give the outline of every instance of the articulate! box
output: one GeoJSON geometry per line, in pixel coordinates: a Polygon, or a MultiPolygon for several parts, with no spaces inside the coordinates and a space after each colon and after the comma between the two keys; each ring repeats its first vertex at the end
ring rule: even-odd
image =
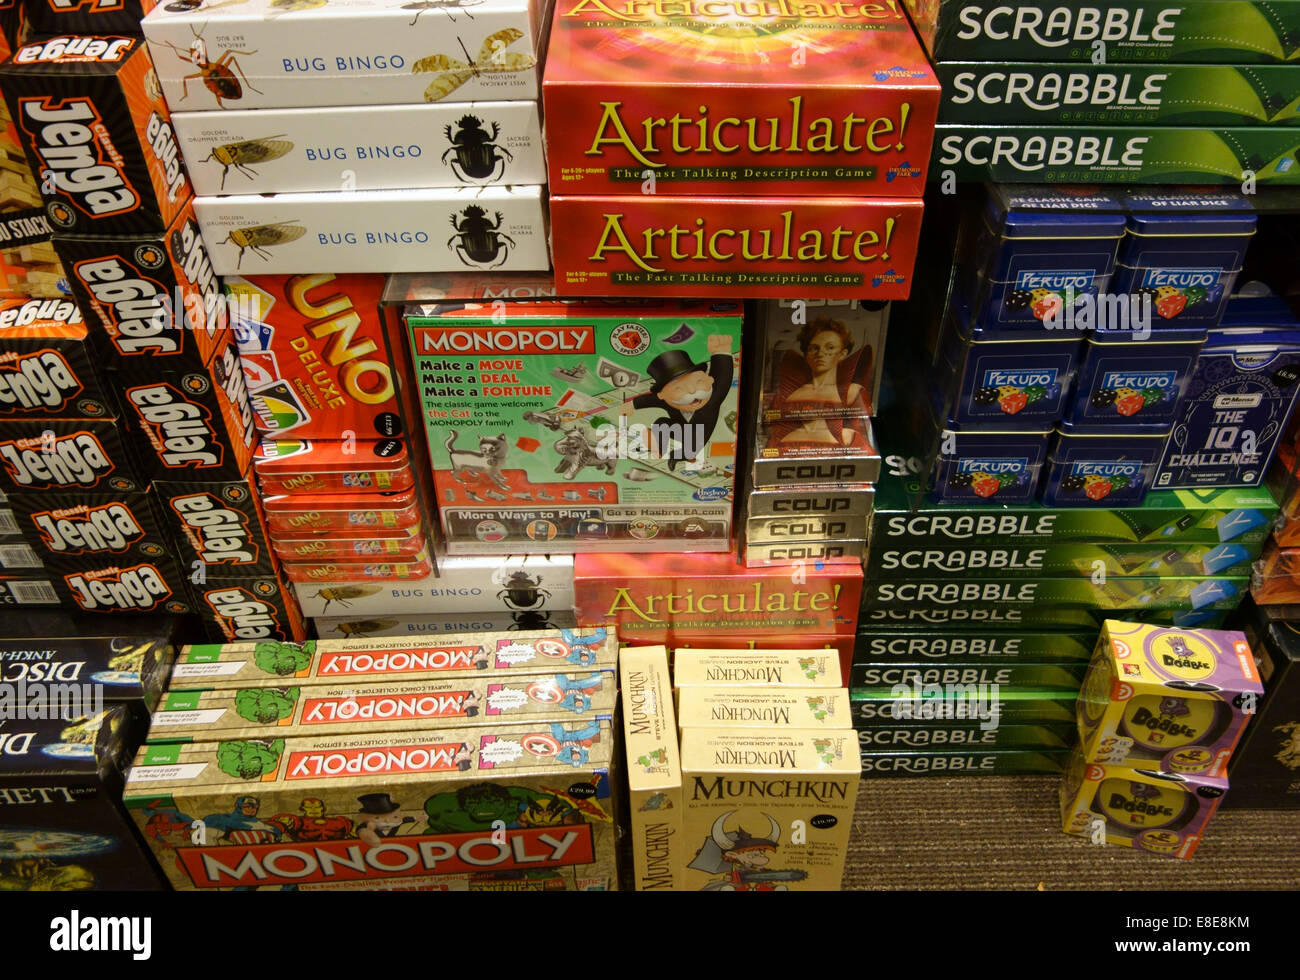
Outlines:
{"type": "Polygon", "coordinates": [[[169,103],[176,111],[393,104],[491,99],[529,102],[537,100],[541,5],[530,0],[444,0],[435,6],[386,5],[378,0],[302,0],[294,3],[272,0],[197,5],[183,1],[156,7],[140,25],[156,56],[158,75],[169,103]]]}
{"type": "Polygon", "coordinates": [[[851,730],[789,730],[774,732],[710,728],[685,728],[681,747],[684,854],[692,857],[683,872],[682,889],[695,891],[803,890],[834,891],[840,887],[860,776],[857,740],[851,730]]]}
{"type": "Polygon", "coordinates": [[[576,723],[543,723],[455,729],[421,729],[383,734],[148,745],[141,751],[126,780],[123,800],[176,889],[248,889],[610,890],[617,887],[611,777],[614,744],[608,720],[576,723]]]}
{"type": "Polygon", "coordinates": [[[342,106],[325,109],[263,109],[256,112],[238,111],[180,112],[171,117],[196,194],[206,196],[233,193],[271,193],[504,184],[546,184],[546,175],[537,105],[527,102],[481,102],[413,106],[342,106]]]}
{"type": "Polygon", "coordinates": [[[676,197],[669,194],[610,196],[552,196],[551,211],[556,226],[565,230],[552,241],[558,296],[690,296],[743,298],[812,295],[827,298],[906,299],[910,291],[922,209],[922,200],[855,197],[676,197]]]}
{"type": "Polygon", "coordinates": [[[558,193],[628,194],[649,177],[677,195],[738,191],[753,196],[784,194],[842,196],[848,191],[879,196],[920,197],[940,87],[915,37],[896,4],[764,4],[703,2],[608,5],[590,0],[557,0],[543,87],[547,124],[551,184],[558,193]]]}
{"type": "Polygon", "coordinates": [[[1089,763],[1126,765],[1183,774],[1224,775],[1231,755],[1264,692],[1249,645],[1241,632],[1170,629],[1106,620],[1080,694],[1078,720],[1083,758],[1089,763]]]}
{"type": "Polygon", "coordinates": [[[110,413],[114,397],[106,387],[102,364],[93,347],[91,335],[72,299],[0,299],[0,417],[99,417],[110,413]]]}
{"type": "Polygon", "coordinates": [[[5,98],[34,174],[40,175],[46,215],[55,234],[117,235],[165,231],[192,194],[150,57],[142,39],[125,37],[60,37],[25,44],[0,69],[5,98]]]}
{"type": "Polygon", "coordinates": [[[635,891],[667,891],[679,889],[685,863],[682,838],[682,783],[677,729],[666,649],[659,647],[629,647],[621,652],[619,667],[622,698],[623,747],[629,786],[628,812],[630,821],[633,868],[624,870],[632,875],[635,891]]]}
{"type": "Polygon", "coordinates": [[[408,308],[406,315],[421,395],[440,511],[451,551],[461,538],[482,550],[549,553],[602,544],[620,550],[664,550],[667,537],[692,539],[691,548],[727,549],[736,461],[741,309],[736,305],[670,302],[628,306],[558,303],[471,304],[408,308]]]}

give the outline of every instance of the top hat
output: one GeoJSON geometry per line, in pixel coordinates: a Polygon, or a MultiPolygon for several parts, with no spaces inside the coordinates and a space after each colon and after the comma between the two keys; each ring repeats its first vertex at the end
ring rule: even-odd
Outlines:
{"type": "Polygon", "coordinates": [[[388,793],[371,793],[357,797],[361,805],[360,813],[364,814],[385,815],[400,809],[400,804],[393,801],[388,793]]]}
{"type": "Polygon", "coordinates": [[[646,368],[654,380],[652,390],[657,391],[676,378],[697,371],[707,371],[707,365],[694,363],[690,356],[680,349],[673,349],[664,352],[655,357],[646,368]]]}

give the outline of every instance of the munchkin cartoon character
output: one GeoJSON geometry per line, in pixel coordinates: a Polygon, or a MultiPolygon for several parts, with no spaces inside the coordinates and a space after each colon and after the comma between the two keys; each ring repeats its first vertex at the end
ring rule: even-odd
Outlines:
{"type": "Polygon", "coordinates": [[[707,342],[710,359],[708,364],[695,364],[686,352],[680,349],[670,349],[655,357],[646,368],[654,382],[650,390],[624,403],[621,414],[626,416],[639,409],[656,408],[667,411],[665,416],[655,420],[651,428],[656,437],[660,457],[668,460],[669,469],[674,470],[680,462],[698,457],[706,448],[718,421],[720,410],[731,389],[734,367],[731,351],[732,339],[725,335],[711,335],[707,342]]]}
{"type": "Polygon", "coordinates": [[[806,880],[807,872],[801,869],[763,870],[770,862],[779,842],[780,826],[772,817],[767,817],[769,825],[766,836],[754,836],[740,826],[730,831],[726,830],[726,823],[737,811],[726,811],[714,821],[710,835],[688,867],[710,874],[722,874],[722,878],[709,882],[701,890],[741,891],[752,890],[787,890],[783,882],[806,880]]]}

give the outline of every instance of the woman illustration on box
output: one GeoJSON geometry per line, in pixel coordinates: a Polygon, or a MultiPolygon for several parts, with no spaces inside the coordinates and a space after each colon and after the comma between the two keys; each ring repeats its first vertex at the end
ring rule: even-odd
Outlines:
{"type": "Polygon", "coordinates": [[[860,428],[865,422],[848,418],[815,418],[802,421],[794,420],[782,420],[771,424],[773,441],[784,447],[840,446],[868,451],[872,450],[871,441],[860,428]]]}
{"type": "Polygon", "coordinates": [[[870,414],[864,385],[855,380],[868,376],[872,365],[872,350],[868,347],[854,352],[854,340],[843,323],[829,318],[819,318],[804,326],[796,340],[801,354],[789,349],[780,362],[773,409],[787,416],[850,414],[870,414]]]}

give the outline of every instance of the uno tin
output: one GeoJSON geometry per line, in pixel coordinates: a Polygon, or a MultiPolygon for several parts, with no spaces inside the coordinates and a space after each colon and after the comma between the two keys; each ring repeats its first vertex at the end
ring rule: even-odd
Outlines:
{"type": "Polygon", "coordinates": [[[1033,499],[1046,455],[1050,430],[1046,428],[1030,428],[994,432],[951,424],[939,433],[940,451],[935,464],[931,497],[936,503],[1024,503],[1033,499]]]}
{"type": "Polygon", "coordinates": [[[1145,192],[1126,195],[1125,203],[1131,210],[1117,260],[1114,284],[1116,292],[1138,297],[1149,296],[1155,312],[1154,325],[1215,327],[1220,321],[1257,223],[1244,197],[1237,194],[1184,193],[1169,195],[1145,192]]]}
{"type": "Polygon", "coordinates": [[[1175,421],[1181,400],[1207,335],[1204,329],[1170,329],[1152,333],[1145,339],[1139,339],[1135,331],[1100,331],[1090,334],[1084,344],[1076,388],[1065,418],[1070,425],[1115,429],[1146,425],[1170,425],[1175,421]]]}
{"type": "Polygon", "coordinates": [[[288,532],[330,530],[353,533],[337,535],[341,537],[354,537],[356,532],[413,527],[420,523],[420,508],[413,489],[391,493],[355,492],[343,494],[280,495],[263,498],[269,527],[277,538],[288,532]]]}
{"type": "Polygon", "coordinates": [[[349,493],[357,491],[400,491],[410,488],[414,481],[406,445],[398,439],[361,441],[323,440],[279,440],[265,439],[256,450],[253,465],[260,487],[266,495],[317,493],[349,493]]]}
{"type": "Polygon", "coordinates": [[[975,330],[1041,328],[1046,321],[1066,314],[1066,308],[1082,302],[1092,302],[1108,287],[1125,224],[1119,199],[1090,189],[1037,186],[1018,188],[998,185],[990,188],[990,198],[971,254],[984,257],[982,264],[968,267],[964,291],[975,311],[975,330]]]}
{"type": "Polygon", "coordinates": [[[1049,506],[1109,506],[1140,505],[1153,481],[1157,464],[1168,436],[1168,426],[1138,426],[1122,432],[1082,431],[1064,422],[1058,426],[1043,488],[1042,501],[1049,506]]]}

